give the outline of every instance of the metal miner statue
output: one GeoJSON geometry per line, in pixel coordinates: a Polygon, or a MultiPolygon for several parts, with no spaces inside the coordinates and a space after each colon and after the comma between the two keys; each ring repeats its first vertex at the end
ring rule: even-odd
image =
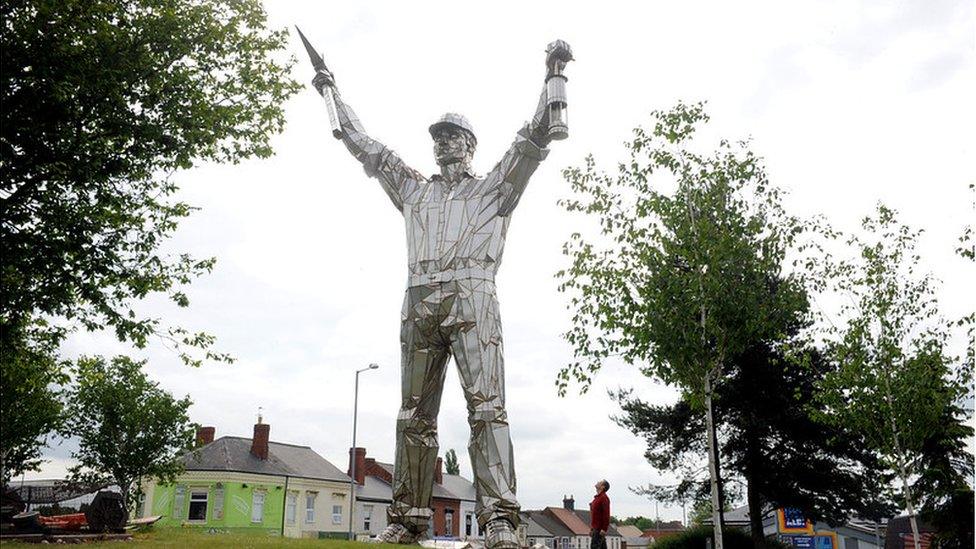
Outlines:
{"type": "Polygon", "coordinates": [[[567,137],[564,66],[573,58],[569,45],[562,41],[551,42],[546,51],[546,84],[532,120],[518,131],[514,142],[491,172],[481,177],[471,171],[471,161],[478,141],[473,127],[465,117],[449,112],[428,127],[440,173],[427,177],[408,166],[395,152],[368,135],[354,112],[339,94],[332,74],[305,40],[317,72],[312,82],[327,102],[333,133],[381,186],[405,220],[408,250],[408,284],[402,310],[402,404],[397,418],[393,502],[388,511],[389,526],[378,538],[385,543],[412,543],[426,537],[432,515],[430,503],[438,448],[437,419],[448,359],[454,357],[465,396],[471,433],[469,451],[477,494],[477,518],[489,549],[518,549],[516,530],[519,520],[513,453],[505,407],[502,331],[494,279],[500,264],[510,217],[534,172],[547,154],[550,141],[567,137]]]}

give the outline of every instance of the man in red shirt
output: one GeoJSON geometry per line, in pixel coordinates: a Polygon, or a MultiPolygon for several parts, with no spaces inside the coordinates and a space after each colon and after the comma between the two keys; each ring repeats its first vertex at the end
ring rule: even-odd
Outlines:
{"type": "Polygon", "coordinates": [[[598,481],[595,485],[596,493],[593,500],[590,504],[591,524],[591,549],[607,549],[606,536],[610,522],[610,501],[606,493],[609,489],[609,483],[606,479],[598,481]]]}

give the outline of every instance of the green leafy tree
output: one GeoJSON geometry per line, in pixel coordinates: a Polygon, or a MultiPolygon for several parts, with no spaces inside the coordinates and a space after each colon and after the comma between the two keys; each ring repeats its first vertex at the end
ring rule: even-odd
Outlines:
{"type": "Polygon", "coordinates": [[[49,339],[20,335],[10,339],[19,347],[4,351],[0,373],[0,415],[3,419],[2,437],[0,437],[0,466],[3,489],[11,478],[39,467],[46,436],[60,427],[62,423],[62,396],[59,386],[66,381],[65,365],[54,358],[54,350],[49,339]]]}
{"type": "Polygon", "coordinates": [[[181,455],[193,446],[195,429],[187,414],[190,398],[177,399],[150,380],[142,369],[144,362],[137,362],[126,356],[117,356],[110,361],[97,357],[79,359],[75,368],[75,381],[69,389],[70,431],[78,438],[80,449],[72,455],[79,462],[71,471],[73,481],[91,483],[114,481],[121,489],[130,510],[138,499],[144,480],[154,479],[162,484],[172,483],[183,470],[181,455]]]}
{"type": "MultiPolygon", "coordinates": [[[[119,339],[141,347],[157,335],[192,365],[206,359],[230,361],[230,357],[213,349],[213,337],[139,314],[134,303],[155,292],[167,295],[178,307],[189,304],[183,286],[212,267],[215,260],[160,252],[160,246],[194,208],[174,198],[177,188],[171,174],[202,162],[233,162],[271,155],[270,137],[284,128],[283,102],[300,88],[287,76],[292,62],[280,53],[287,43],[285,31],[270,30],[260,0],[94,0],[76,3],[62,0],[14,0],[2,2],[0,44],[0,248],[0,367],[33,370],[3,375],[44,378],[58,344],[71,329],[112,330],[119,339]]],[[[4,414],[3,430],[31,420],[4,414]]],[[[14,412],[42,405],[17,401],[14,412]]],[[[50,400],[50,395],[37,391],[35,397],[50,400]]]]}
{"type": "MultiPolygon", "coordinates": [[[[921,457],[918,463],[918,472],[911,491],[919,496],[920,517],[936,530],[934,545],[942,549],[961,549],[974,547],[974,492],[972,484],[974,469],[974,457],[968,448],[974,434],[972,426],[973,377],[976,367],[974,360],[976,345],[974,338],[974,314],[970,312],[955,323],[958,328],[965,329],[966,352],[958,380],[960,390],[966,393],[965,401],[947,402],[942,412],[942,418],[930,432],[922,446],[921,457]]],[[[972,264],[975,260],[972,225],[965,225],[955,253],[972,264]]],[[[970,183],[971,207],[976,211],[976,186],[970,183]]]]}
{"type": "Polygon", "coordinates": [[[456,452],[452,449],[449,449],[446,454],[445,459],[445,466],[447,474],[456,475],[460,475],[460,468],[456,452]]]}
{"type": "MultiPolygon", "coordinates": [[[[812,520],[841,525],[852,517],[878,519],[890,515],[891,505],[885,495],[890,478],[881,468],[873,452],[856,433],[814,421],[806,407],[814,397],[817,383],[832,365],[811,352],[807,368],[797,368],[778,352],[766,345],[757,345],[733,360],[724,380],[716,389],[715,413],[721,434],[720,446],[728,481],[744,483],[752,537],[757,544],[765,541],[763,518],[769,508],[798,507],[812,520]]],[[[680,485],[665,487],[643,487],[637,492],[661,501],[696,500],[707,492],[708,484],[702,477],[700,467],[689,466],[706,460],[705,447],[700,435],[705,423],[704,414],[686,398],[671,405],[654,405],[633,397],[628,391],[620,391],[615,395],[624,412],[616,421],[647,441],[646,456],[655,469],[670,471],[684,476],[680,485]]]]}
{"type": "MultiPolygon", "coordinates": [[[[846,298],[840,306],[840,322],[827,324],[824,330],[828,354],[839,366],[821,381],[816,411],[821,420],[858,431],[870,447],[879,453],[885,465],[900,481],[901,499],[908,513],[917,549],[920,543],[916,517],[920,500],[930,495],[918,492],[925,483],[925,447],[936,433],[956,429],[957,435],[947,435],[955,440],[972,432],[954,410],[968,389],[959,376],[961,360],[950,352],[951,328],[941,317],[934,291],[935,282],[930,274],[919,272],[919,257],[914,249],[919,232],[898,222],[894,211],[880,204],[875,213],[862,221],[862,234],[849,237],[848,242],[856,255],[856,259],[825,262],[825,275],[829,277],[838,293],[846,298]],[[912,480],[922,474],[915,487],[912,480]]],[[[950,448],[941,448],[936,454],[948,452],[950,448]]]]}
{"type": "Polygon", "coordinates": [[[784,272],[785,259],[804,227],[799,220],[786,214],[780,203],[780,191],[769,182],[759,158],[742,143],[735,145],[723,140],[712,153],[696,153],[695,130],[709,119],[701,106],[680,104],[668,112],[654,112],[652,129],[637,128],[628,147],[630,159],[620,164],[616,176],[597,171],[593,157],[588,157],[584,166],[563,172],[575,195],[562,203],[571,212],[584,212],[598,220],[601,236],[589,241],[577,233],[564,245],[572,266],[559,273],[561,290],[571,293],[572,326],[565,336],[574,348],[575,360],[561,371],[557,382],[562,392],[572,377],[588,387],[592,376],[609,357],[618,357],[629,364],[638,364],[644,373],[681,388],[698,405],[704,406],[715,529],[716,549],[722,549],[719,509],[719,473],[713,425],[712,395],[729,361],[757,341],[777,341],[797,310],[805,307],[802,279],[784,272]]]}

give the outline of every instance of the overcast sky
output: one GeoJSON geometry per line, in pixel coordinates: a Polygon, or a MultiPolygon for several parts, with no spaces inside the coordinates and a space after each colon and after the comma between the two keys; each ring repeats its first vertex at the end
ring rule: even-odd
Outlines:
{"type": "MultiPolygon", "coordinates": [[[[553,274],[566,264],[560,246],[578,223],[555,203],[569,191],[559,172],[593,152],[602,165],[612,169],[632,128],[679,100],[708,100],[712,134],[734,139],[752,136],[754,150],[765,157],[772,180],[789,191],[787,206],[798,215],[824,214],[841,229],[852,229],[879,199],[900,211],[905,221],[925,229],[923,260],[943,281],[941,295],[947,316],[973,309],[972,270],[951,252],[964,223],[974,218],[966,185],[974,180],[974,21],[972,1],[844,2],[632,2],[484,2],[476,6],[454,2],[268,2],[271,23],[279,28],[299,23],[333,70],[345,100],[356,109],[369,133],[400,153],[411,166],[427,174],[436,171],[427,126],[446,110],[463,113],[472,121],[480,141],[473,168],[483,174],[491,168],[532,113],[543,82],[545,44],[559,37],[571,43],[577,59],[568,68],[570,139],[557,143],[534,177],[513,218],[498,286],[505,336],[508,409],[516,455],[520,500],[526,509],[559,504],[564,493],[588,503],[594,481],[604,476],[612,482],[613,515],[654,515],[654,507],[625,487],[672,479],[650,469],[643,458],[644,444],[608,419],[616,410],[606,390],[630,386],[651,403],[672,402],[677,393],[640,376],[633,368],[611,364],[600,373],[589,395],[557,398],[553,379],[572,354],[560,335],[568,326],[565,297],[557,292],[553,274]]],[[[400,215],[330,132],[322,101],[309,86],[285,105],[288,126],[274,141],[276,157],[234,166],[201,166],[177,175],[184,199],[200,208],[167,247],[219,259],[214,273],[192,284],[187,311],[151,299],[143,309],[182,325],[211,331],[238,363],[190,369],[162,346],[135,352],[102,335],[78,334],[65,346],[68,355],[127,352],[150,359],[149,373],[171,392],[193,397],[192,420],[216,427],[217,435],[250,436],[260,405],[274,441],[308,445],[343,469],[351,437],[353,371],[375,361],[382,367],[361,376],[358,441],[372,457],[391,462],[399,397],[399,316],[406,275],[405,238],[400,215]]],[[[455,370],[450,368],[440,418],[441,448],[457,450],[468,477],[466,413],[455,370]]],[[[314,76],[297,36],[292,35],[296,79],[306,83],[314,76]]],[[[34,478],[61,475],[69,447],[53,448],[51,462],[34,478]]],[[[662,518],[681,518],[681,509],[660,507],[662,518]]]]}

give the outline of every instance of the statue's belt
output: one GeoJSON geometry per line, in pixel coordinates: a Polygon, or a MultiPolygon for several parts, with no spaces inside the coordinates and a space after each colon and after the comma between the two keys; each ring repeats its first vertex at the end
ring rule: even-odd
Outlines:
{"type": "Polygon", "coordinates": [[[494,282],[495,275],[493,271],[480,267],[470,267],[430,273],[416,274],[409,274],[409,286],[417,286],[447,282],[455,280],[469,279],[482,280],[494,282]]]}

